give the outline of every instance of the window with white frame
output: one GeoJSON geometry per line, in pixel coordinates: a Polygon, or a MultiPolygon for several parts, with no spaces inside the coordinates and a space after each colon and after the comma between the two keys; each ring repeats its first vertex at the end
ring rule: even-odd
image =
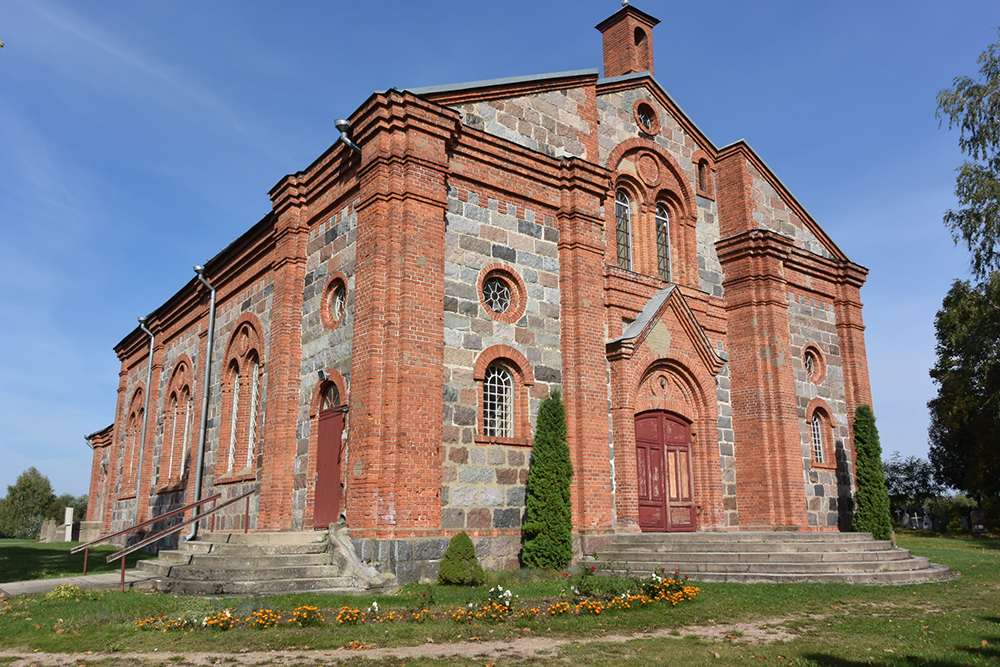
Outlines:
{"type": "Polygon", "coordinates": [[[658,273],[661,280],[669,282],[671,279],[669,249],[669,217],[666,207],[661,204],[657,205],[655,221],[656,231],[657,263],[658,273]]]}
{"type": "Polygon", "coordinates": [[[509,369],[497,364],[488,367],[485,373],[483,388],[483,436],[490,437],[508,438],[513,437],[514,411],[514,388],[513,377],[509,369]]]}
{"type": "Polygon", "coordinates": [[[617,239],[617,256],[619,267],[626,270],[632,270],[631,247],[631,213],[629,197],[624,190],[617,190],[615,200],[616,229],[617,239]]]}
{"type": "Polygon", "coordinates": [[[824,457],[823,436],[823,426],[821,417],[818,413],[814,413],[811,423],[811,434],[812,450],[814,461],[820,464],[825,463],[824,457]]]}

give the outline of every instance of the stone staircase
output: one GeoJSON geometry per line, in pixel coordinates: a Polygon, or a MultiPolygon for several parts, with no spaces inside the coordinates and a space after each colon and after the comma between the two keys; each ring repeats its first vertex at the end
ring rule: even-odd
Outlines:
{"type": "Polygon", "coordinates": [[[640,575],[662,568],[670,572],[678,570],[695,581],[706,582],[764,583],[819,583],[900,584],[947,580],[956,577],[947,566],[932,563],[926,558],[912,556],[908,550],[893,547],[890,542],[874,540],[870,533],[729,532],[725,533],[653,533],[619,534],[608,548],[596,554],[596,560],[603,563],[602,571],[623,575],[640,575]]]}
{"type": "Polygon", "coordinates": [[[155,576],[153,587],[156,591],[181,595],[269,595],[296,592],[352,593],[360,592],[357,579],[344,571],[343,563],[331,549],[326,531],[309,532],[249,533],[202,533],[197,540],[189,542],[181,539],[176,550],[161,550],[156,560],[139,561],[138,568],[155,576]]]}

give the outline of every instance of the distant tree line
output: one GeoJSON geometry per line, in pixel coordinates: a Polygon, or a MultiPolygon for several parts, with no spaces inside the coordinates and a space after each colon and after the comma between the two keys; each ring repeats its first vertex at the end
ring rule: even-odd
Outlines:
{"type": "Polygon", "coordinates": [[[0,499],[0,533],[19,539],[38,539],[43,521],[50,518],[62,522],[65,507],[74,507],[74,521],[80,521],[85,519],[88,501],[87,495],[75,496],[69,494],[55,495],[49,479],[32,466],[19,475],[14,484],[8,486],[6,496],[0,499]]]}

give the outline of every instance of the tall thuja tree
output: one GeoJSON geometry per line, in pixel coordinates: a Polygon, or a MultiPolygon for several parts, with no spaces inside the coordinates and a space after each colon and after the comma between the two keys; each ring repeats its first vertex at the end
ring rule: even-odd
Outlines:
{"type": "Polygon", "coordinates": [[[551,391],[542,403],[539,411],[527,487],[527,520],[522,530],[524,538],[523,563],[529,566],[553,569],[565,567],[573,557],[572,538],[571,482],[573,471],[568,448],[565,410],[559,391],[551,391]]]}
{"type": "Polygon", "coordinates": [[[889,500],[881,458],[882,452],[874,415],[870,406],[863,404],[856,409],[854,423],[854,443],[856,458],[856,487],[855,499],[856,507],[852,529],[856,532],[870,532],[876,540],[891,540],[891,530],[889,500]]]}

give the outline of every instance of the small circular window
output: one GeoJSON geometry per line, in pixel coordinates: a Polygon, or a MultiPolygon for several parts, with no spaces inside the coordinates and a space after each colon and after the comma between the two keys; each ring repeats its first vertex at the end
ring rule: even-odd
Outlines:
{"type": "Polygon", "coordinates": [[[515,323],[523,316],[526,306],[526,288],[520,276],[510,268],[505,265],[497,263],[488,266],[482,269],[477,284],[482,306],[488,315],[493,319],[509,323],[515,323]]]}
{"type": "Polygon", "coordinates": [[[500,276],[494,275],[483,282],[483,298],[488,308],[495,313],[502,314],[509,310],[511,303],[511,292],[509,284],[500,276]]]}
{"type": "Polygon", "coordinates": [[[644,101],[640,101],[634,108],[634,116],[637,123],[642,131],[648,134],[658,134],[660,125],[659,119],[656,113],[650,105],[644,101]]]}
{"type": "Polygon", "coordinates": [[[813,345],[808,345],[803,352],[802,362],[806,375],[811,382],[818,385],[824,381],[826,372],[825,361],[819,349],[813,345]]]}
{"type": "Polygon", "coordinates": [[[339,321],[343,316],[346,306],[346,287],[342,284],[337,284],[333,292],[331,300],[331,317],[335,320],[339,321]]]}
{"type": "Polygon", "coordinates": [[[342,273],[338,272],[329,281],[323,293],[320,309],[324,326],[330,329],[336,328],[345,317],[348,303],[347,277],[342,273]]]}

